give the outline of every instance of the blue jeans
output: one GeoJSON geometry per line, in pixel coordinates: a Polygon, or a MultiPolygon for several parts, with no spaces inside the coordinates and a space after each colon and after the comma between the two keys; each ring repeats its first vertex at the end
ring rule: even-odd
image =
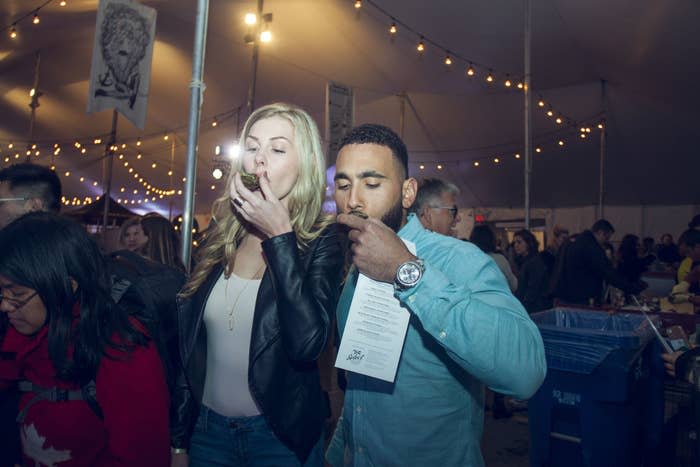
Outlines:
{"type": "Polygon", "coordinates": [[[263,416],[243,417],[226,417],[217,413],[205,406],[202,406],[195,427],[190,444],[189,455],[191,467],[208,466],[243,467],[323,467],[323,444],[320,438],[306,462],[302,465],[296,455],[279,440],[267,424],[263,416]]]}

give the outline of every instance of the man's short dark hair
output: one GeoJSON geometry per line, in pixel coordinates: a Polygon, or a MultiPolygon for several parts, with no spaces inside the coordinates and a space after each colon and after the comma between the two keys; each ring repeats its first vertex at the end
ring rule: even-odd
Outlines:
{"type": "Polygon", "coordinates": [[[32,198],[37,198],[41,200],[46,210],[56,212],[60,212],[61,190],[61,183],[55,172],[46,167],[29,163],[18,163],[0,170],[0,182],[8,182],[11,190],[15,195],[32,198]]]}
{"type": "Polygon", "coordinates": [[[440,197],[446,192],[458,196],[460,190],[453,184],[437,178],[427,178],[419,181],[417,194],[415,201],[409,210],[409,212],[413,212],[420,215],[420,214],[425,207],[431,206],[431,203],[440,202],[440,197]]]}
{"type": "Polygon", "coordinates": [[[338,150],[340,151],[345,145],[360,144],[375,144],[387,147],[392,151],[392,153],[403,169],[403,177],[406,178],[408,174],[408,155],[406,147],[404,143],[398,135],[392,130],[385,126],[377,124],[364,124],[354,128],[342,139],[338,150]]]}
{"type": "Polygon", "coordinates": [[[592,233],[601,232],[612,234],[616,231],[610,222],[604,219],[599,219],[592,225],[591,229],[592,233]]]}
{"type": "Polygon", "coordinates": [[[695,229],[686,231],[685,242],[686,246],[691,249],[700,244],[700,231],[695,229]]]}

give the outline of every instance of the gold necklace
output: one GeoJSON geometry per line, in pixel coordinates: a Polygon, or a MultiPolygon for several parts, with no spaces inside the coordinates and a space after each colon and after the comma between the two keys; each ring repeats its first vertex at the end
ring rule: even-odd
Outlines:
{"type": "MultiPolygon", "coordinates": [[[[246,281],[240,291],[237,295],[228,313],[228,328],[231,333],[234,329],[234,325],[235,319],[234,312],[239,301],[239,300],[247,288],[250,283],[259,279],[255,279],[265,266],[264,262],[258,269],[255,273],[252,279],[244,279],[236,275],[240,279],[246,281]]],[[[225,291],[225,299],[228,300],[228,289],[229,279],[227,278],[226,286],[225,291]]]]}

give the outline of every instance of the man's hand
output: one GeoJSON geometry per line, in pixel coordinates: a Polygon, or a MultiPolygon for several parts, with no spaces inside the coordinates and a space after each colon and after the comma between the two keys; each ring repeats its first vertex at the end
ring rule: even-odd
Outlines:
{"type": "Polygon", "coordinates": [[[350,228],[348,237],[352,243],[351,248],[354,264],[360,272],[377,281],[393,283],[398,267],[404,262],[416,259],[416,257],[410,253],[405,245],[396,233],[379,220],[371,218],[365,219],[352,215],[342,214],[337,217],[337,222],[350,228]]]}
{"type": "Polygon", "coordinates": [[[675,363],[679,356],[685,352],[683,351],[677,351],[672,353],[664,353],[661,355],[664,362],[664,366],[667,374],[674,378],[676,377],[675,370],[675,363]]]}

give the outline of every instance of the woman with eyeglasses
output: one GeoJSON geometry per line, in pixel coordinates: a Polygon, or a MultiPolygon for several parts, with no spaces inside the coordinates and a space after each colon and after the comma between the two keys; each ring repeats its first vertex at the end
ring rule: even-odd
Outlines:
{"type": "Polygon", "coordinates": [[[18,384],[21,395],[18,420],[25,465],[98,466],[163,466],[169,464],[168,419],[169,398],[162,364],[155,346],[141,324],[119,309],[111,300],[104,260],[97,246],[81,226],[56,214],[36,212],[19,218],[0,231],[0,350],[4,358],[0,361],[0,385],[18,384]]]}

